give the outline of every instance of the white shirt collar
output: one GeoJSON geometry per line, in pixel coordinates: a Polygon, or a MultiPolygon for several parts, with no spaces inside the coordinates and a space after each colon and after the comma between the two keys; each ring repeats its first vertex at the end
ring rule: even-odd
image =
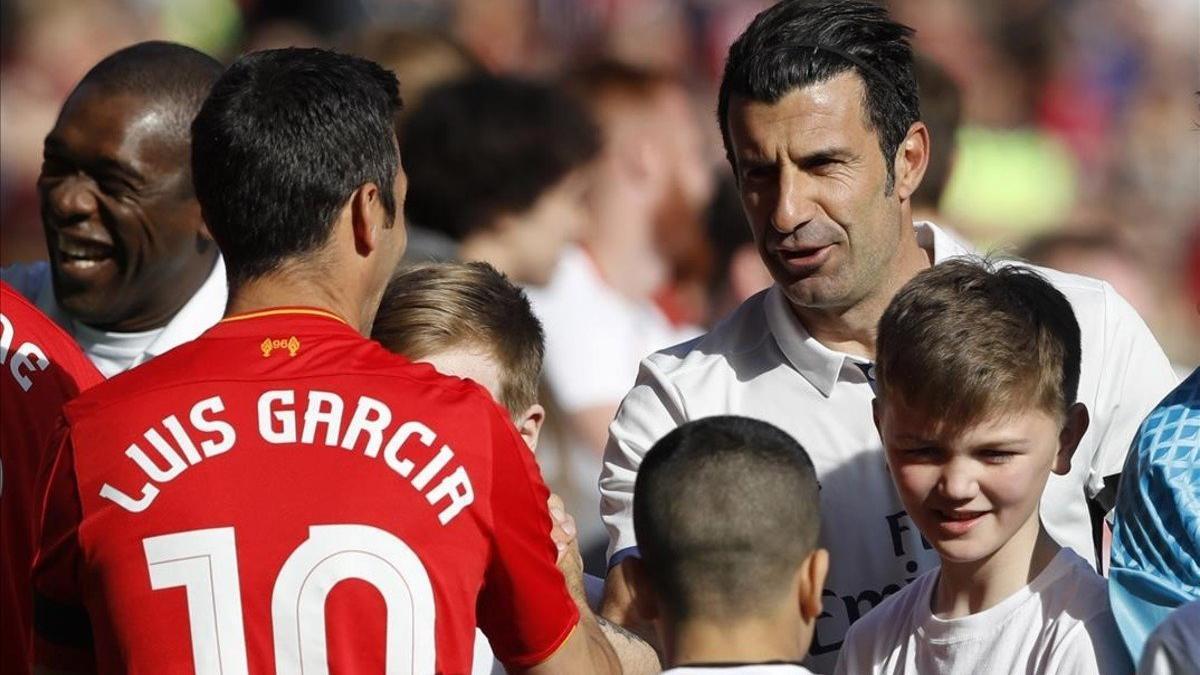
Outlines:
{"type": "MultiPolygon", "coordinates": [[[[861,358],[830,349],[813,338],[795,315],[781,287],[775,285],[768,292],[764,302],[768,326],[778,345],[790,364],[826,398],[830,396],[846,365],[861,363],[861,358]]],[[[973,250],[969,246],[930,222],[913,223],[918,245],[926,251],[932,251],[934,263],[939,263],[951,257],[972,254],[973,250]]]]}
{"type": "MultiPolygon", "coordinates": [[[[145,356],[136,363],[142,362],[194,339],[221,319],[224,313],[228,297],[226,273],[223,257],[218,255],[212,270],[200,288],[170,320],[145,350],[145,356]]],[[[47,266],[46,279],[34,303],[72,335],[76,335],[75,321],[62,310],[55,297],[47,266]]]]}
{"type": "Polygon", "coordinates": [[[164,327],[162,332],[146,350],[147,359],[157,356],[197,337],[220,320],[224,314],[228,297],[226,273],[223,257],[218,255],[210,275],[198,290],[164,327]]]}

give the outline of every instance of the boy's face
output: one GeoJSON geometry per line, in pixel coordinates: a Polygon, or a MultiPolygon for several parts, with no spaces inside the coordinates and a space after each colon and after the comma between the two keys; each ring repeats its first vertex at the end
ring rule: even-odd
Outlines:
{"type": "MultiPolygon", "coordinates": [[[[466,347],[452,347],[447,349],[420,357],[416,361],[428,363],[440,372],[444,374],[472,380],[484,387],[498,403],[501,395],[503,368],[495,357],[483,350],[466,347]]],[[[536,403],[523,411],[509,411],[520,434],[530,450],[535,451],[545,412],[540,404],[536,403]]]]}
{"type": "Polygon", "coordinates": [[[1081,405],[1074,405],[1064,428],[1058,417],[1035,407],[1004,414],[988,415],[960,429],[946,429],[939,419],[898,402],[875,401],[875,415],[894,482],[910,517],[945,562],[969,563],[989,557],[1021,532],[1036,534],[1040,498],[1051,471],[1064,475],[1070,468],[1070,458],[1086,424],[1086,412],[1081,405]]]}

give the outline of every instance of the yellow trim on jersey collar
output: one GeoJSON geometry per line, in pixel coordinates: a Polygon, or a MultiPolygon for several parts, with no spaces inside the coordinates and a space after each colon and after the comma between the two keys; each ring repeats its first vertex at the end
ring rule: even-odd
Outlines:
{"type": "Polygon", "coordinates": [[[346,325],[350,325],[345,319],[333,313],[323,309],[303,307],[287,307],[255,311],[234,315],[222,319],[221,323],[273,316],[290,315],[302,315],[317,316],[332,319],[346,325]]]}

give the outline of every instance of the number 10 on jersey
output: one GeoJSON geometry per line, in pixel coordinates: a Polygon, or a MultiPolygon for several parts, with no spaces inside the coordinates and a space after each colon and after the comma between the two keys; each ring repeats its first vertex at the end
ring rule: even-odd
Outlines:
{"type": "MultiPolygon", "coordinates": [[[[431,582],[418,556],[400,539],[384,530],[364,525],[340,524],[309,527],[309,537],[289,556],[277,575],[270,599],[276,672],[280,675],[327,675],[325,600],[335,585],[346,579],[359,579],[375,587],[386,603],[386,674],[391,675],[432,672],[435,666],[434,629],[435,607],[431,582]]],[[[247,675],[248,664],[234,527],[190,531],[145,538],[143,544],[153,590],[185,587],[196,675],[247,675]]]]}

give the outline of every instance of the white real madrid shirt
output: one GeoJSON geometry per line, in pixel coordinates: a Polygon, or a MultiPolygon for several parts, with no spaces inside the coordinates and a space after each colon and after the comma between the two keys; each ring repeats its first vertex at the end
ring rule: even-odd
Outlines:
{"type": "MultiPolygon", "coordinates": [[[[632,494],[638,464],[655,441],[685,421],[721,414],[738,414],[771,422],[794,436],[812,457],[821,487],[822,544],[831,552],[830,572],[823,595],[824,611],[817,624],[807,666],[818,672],[832,672],[843,637],[850,625],[889,595],[939,563],[935,552],[925,543],[894,492],[872,415],[873,390],[864,360],[829,349],[809,336],[777,285],[749,299],[708,334],[647,357],[642,363],[636,384],[623,401],[611,428],[600,481],[602,515],[610,535],[610,565],[637,551],[632,518],[632,494]]],[[[1138,423],[1176,383],[1167,358],[1137,313],[1106,283],[1084,277],[1038,268],[1067,298],[1075,311],[1082,335],[1082,364],[1078,398],[1091,412],[1091,425],[1075,454],[1068,476],[1051,476],[1042,501],[1042,516],[1050,535],[1094,565],[1095,559],[1086,497],[1101,490],[1103,477],[1119,473],[1138,423]]],[[[919,246],[932,252],[935,263],[972,251],[928,222],[915,225],[919,246]]]]}

